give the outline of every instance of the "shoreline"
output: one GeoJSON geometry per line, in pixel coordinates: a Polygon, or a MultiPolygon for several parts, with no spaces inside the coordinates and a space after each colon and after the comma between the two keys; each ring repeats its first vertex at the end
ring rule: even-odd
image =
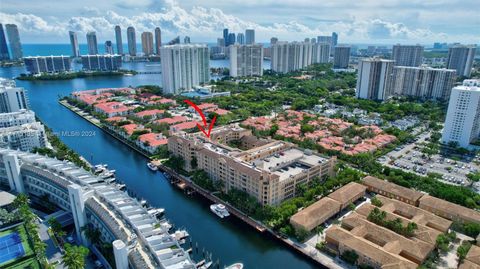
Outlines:
{"type": "MultiPolygon", "coordinates": [[[[311,262],[318,264],[326,268],[335,269],[341,269],[346,268],[338,264],[334,259],[319,251],[317,252],[321,254],[320,258],[317,253],[313,256],[305,249],[299,245],[303,243],[297,243],[287,238],[283,238],[277,233],[267,227],[263,224],[250,217],[234,207],[199,186],[186,178],[167,167],[161,164],[157,165],[161,173],[167,173],[170,177],[174,178],[201,195],[204,198],[215,203],[222,203],[228,208],[230,213],[238,219],[252,228],[261,234],[268,234],[279,241],[286,246],[290,247],[295,253],[300,254],[311,262]]],[[[128,146],[149,160],[153,160],[150,156],[143,152],[111,130],[103,125],[96,119],[89,115],[87,116],[82,114],[77,107],[70,105],[66,100],[59,100],[60,104],[82,118],[121,142],[127,146],[128,146]]],[[[181,189],[181,187],[175,184],[177,188],[181,189]]],[[[172,179],[166,178],[168,180],[172,179]]]]}

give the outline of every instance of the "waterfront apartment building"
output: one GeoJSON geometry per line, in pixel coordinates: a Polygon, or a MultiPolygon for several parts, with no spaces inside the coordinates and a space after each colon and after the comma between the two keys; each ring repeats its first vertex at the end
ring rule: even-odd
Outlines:
{"type": "Polygon", "coordinates": [[[334,68],[337,69],[347,69],[349,64],[351,47],[349,46],[336,46],[334,49],[334,68]]]}
{"type": "Polygon", "coordinates": [[[447,64],[447,69],[454,69],[457,71],[457,75],[461,77],[461,76],[466,77],[470,77],[476,50],[476,45],[455,45],[450,47],[448,51],[447,64]]]}
{"type": "Polygon", "coordinates": [[[236,40],[236,37],[235,33],[229,33],[228,36],[228,46],[235,44],[236,40]]]}
{"type": "Polygon", "coordinates": [[[115,28],[115,36],[116,40],[117,54],[119,55],[123,55],[123,44],[121,28],[119,25],[116,25],[115,28]]]}
{"type": "Polygon", "coordinates": [[[77,33],[73,31],[69,31],[69,37],[72,51],[72,55],[75,59],[76,58],[80,57],[80,52],[78,40],[77,35],[77,33]]]}
{"type": "Polygon", "coordinates": [[[0,185],[15,193],[26,193],[33,202],[42,203],[45,196],[59,209],[69,213],[74,222],[76,237],[83,245],[91,244],[81,228],[86,227],[97,230],[100,234],[98,243],[113,244],[113,252],[116,269],[141,268],[172,268],[195,269],[195,264],[184,249],[180,245],[175,236],[169,233],[170,223],[157,219],[154,213],[143,207],[141,202],[111,184],[107,184],[105,180],[71,163],[36,154],[4,149],[0,149],[0,185]]]}
{"type": "Polygon", "coordinates": [[[164,93],[174,94],[178,94],[183,91],[187,91],[192,89],[195,87],[208,82],[210,78],[209,61],[209,50],[207,45],[197,44],[179,44],[175,45],[169,45],[161,47],[162,71],[162,84],[164,93]]]}
{"type": "Polygon", "coordinates": [[[329,62],[331,47],[329,43],[320,43],[316,42],[312,44],[312,63],[327,63],[329,62]]]}
{"type": "Polygon", "coordinates": [[[448,106],[442,137],[442,143],[454,143],[463,148],[469,148],[470,144],[475,141],[478,140],[480,132],[480,87],[472,86],[457,86],[452,89],[448,106]]]}
{"type": "Polygon", "coordinates": [[[0,86],[0,113],[4,113],[17,112],[23,109],[28,109],[29,105],[28,100],[25,89],[20,87],[10,86],[0,86]]]}
{"type": "Polygon", "coordinates": [[[153,34],[150,32],[143,32],[141,35],[142,50],[145,56],[148,56],[153,55],[154,51],[153,34]]]}
{"type": "Polygon", "coordinates": [[[330,46],[330,55],[333,55],[334,53],[334,49],[336,45],[333,45],[332,38],[332,36],[318,36],[316,40],[317,40],[317,43],[328,43],[330,46]]]}
{"type": "Polygon", "coordinates": [[[34,122],[15,126],[0,128],[0,147],[7,148],[29,152],[36,148],[44,148],[47,144],[46,135],[44,127],[40,122],[34,122]]]}
{"type": "Polygon", "coordinates": [[[302,69],[312,64],[312,43],[308,42],[278,42],[273,44],[271,48],[271,69],[276,72],[281,73],[286,73],[302,69]]]}
{"type": "Polygon", "coordinates": [[[7,43],[3,26],[0,22],[0,61],[3,61],[10,60],[10,55],[8,49],[7,43]]]}
{"type": "Polygon", "coordinates": [[[241,45],[245,44],[245,35],[243,33],[239,33],[238,32],[237,37],[236,43],[241,45]]]}
{"type": "Polygon", "coordinates": [[[393,46],[392,53],[392,60],[394,60],[396,66],[406,66],[417,67],[421,65],[423,60],[423,55],[424,47],[420,45],[402,45],[398,44],[393,46]]]}
{"type": "Polygon", "coordinates": [[[132,56],[136,56],[137,52],[136,51],[136,37],[135,28],[131,26],[130,25],[127,29],[127,40],[129,55],[132,56]]]}
{"type": "Polygon", "coordinates": [[[211,139],[205,139],[202,133],[186,134],[178,133],[168,138],[168,150],[175,156],[183,157],[186,171],[201,170],[206,172],[213,181],[221,181],[226,191],[236,189],[246,192],[257,200],[261,205],[277,205],[287,199],[295,197],[298,186],[309,182],[314,179],[321,179],[334,175],[335,157],[329,158],[323,157],[312,151],[298,148],[291,143],[282,141],[258,139],[249,130],[241,128],[237,125],[230,125],[213,129],[211,133],[211,139]],[[242,149],[231,147],[232,142],[241,144],[242,149]],[[196,160],[196,164],[192,160],[196,160]]]}
{"type": "Polygon", "coordinates": [[[441,69],[426,67],[418,67],[396,66],[393,69],[393,78],[390,92],[392,95],[401,96],[409,96],[423,99],[444,100],[448,100],[456,78],[456,70],[448,69],[441,69]]]}
{"type": "Polygon", "coordinates": [[[104,45],[105,47],[105,54],[110,54],[110,55],[114,54],[114,51],[112,41],[108,40],[107,40],[104,45]]]}
{"type": "Polygon", "coordinates": [[[161,35],[161,29],[158,27],[156,27],[155,30],[155,51],[156,55],[160,55],[160,51],[162,42],[161,35]]]}
{"type": "Polygon", "coordinates": [[[257,76],[263,76],[263,46],[260,44],[244,45],[236,44],[229,47],[230,51],[230,55],[229,59],[230,63],[230,76],[234,77],[257,76]]]}
{"type": "Polygon", "coordinates": [[[23,109],[15,112],[5,113],[0,113],[0,128],[4,128],[18,126],[25,124],[28,124],[36,122],[35,115],[34,111],[28,110],[23,109]]]}
{"type": "Polygon", "coordinates": [[[61,55],[62,56],[37,56],[33,57],[29,56],[24,58],[24,61],[26,69],[30,74],[53,73],[57,73],[69,71],[71,70],[71,60],[69,56],[65,56],[61,55]]]}
{"type": "Polygon", "coordinates": [[[23,56],[22,46],[21,44],[20,37],[17,25],[13,24],[6,24],[5,27],[10,47],[10,51],[11,59],[16,60],[20,60],[23,56]]]}
{"type": "Polygon", "coordinates": [[[251,44],[255,44],[255,30],[253,29],[246,29],[245,32],[245,44],[249,45],[251,44]]]}
{"type": "Polygon", "coordinates": [[[88,52],[89,55],[94,55],[98,54],[98,47],[96,33],[96,32],[91,31],[93,32],[88,32],[86,35],[87,40],[88,52]]]}
{"type": "Polygon", "coordinates": [[[121,68],[122,64],[122,60],[120,55],[95,55],[81,55],[83,70],[90,71],[115,71],[121,68]]]}
{"type": "Polygon", "coordinates": [[[392,78],[392,72],[394,61],[377,58],[369,58],[360,60],[358,67],[358,71],[356,91],[356,98],[375,100],[384,100],[388,98],[390,94],[389,92],[389,88],[392,78]]]}
{"type": "Polygon", "coordinates": [[[226,28],[224,29],[223,30],[223,38],[225,42],[225,46],[228,47],[229,43],[228,45],[228,40],[229,30],[230,29],[226,28]]]}

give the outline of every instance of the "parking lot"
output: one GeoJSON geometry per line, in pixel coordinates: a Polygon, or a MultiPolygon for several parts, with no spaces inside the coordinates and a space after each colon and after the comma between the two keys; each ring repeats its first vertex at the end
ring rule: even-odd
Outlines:
{"type": "Polygon", "coordinates": [[[426,175],[429,173],[436,173],[442,176],[442,181],[446,183],[458,185],[469,186],[470,182],[466,175],[475,172],[480,171],[480,166],[475,163],[479,161],[478,156],[465,156],[465,158],[455,158],[456,160],[452,159],[452,157],[437,154],[430,156],[430,157],[421,152],[421,144],[431,135],[428,133],[424,133],[419,136],[415,142],[400,147],[391,152],[386,155],[379,158],[378,161],[385,165],[421,175],[426,175]]]}

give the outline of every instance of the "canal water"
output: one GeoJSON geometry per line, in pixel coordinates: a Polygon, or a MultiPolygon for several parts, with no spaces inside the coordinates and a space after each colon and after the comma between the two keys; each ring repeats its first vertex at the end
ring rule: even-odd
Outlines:
{"type": "MultiPolygon", "coordinates": [[[[238,221],[231,217],[226,219],[220,219],[209,210],[209,204],[203,200],[187,196],[175,188],[171,186],[161,173],[154,173],[146,167],[147,160],[137,153],[57,103],[59,97],[68,95],[73,91],[109,87],[119,87],[152,84],[161,85],[161,74],[117,77],[90,78],[59,81],[17,81],[17,85],[27,89],[31,107],[42,121],[56,132],[65,143],[92,163],[107,163],[111,169],[116,169],[119,180],[123,181],[137,196],[146,199],[150,205],[165,208],[167,217],[178,228],[184,228],[188,230],[194,243],[198,243],[200,252],[204,250],[212,254],[212,261],[220,261],[220,267],[237,262],[243,262],[247,269],[270,269],[290,268],[294,269],[313,268],[320,268],[268,236],[260,234],[245,224],[238,221]],[[94,131],[94,136],[67,136],[67,134],[80,134],[91,133],[81,131],[94,131]]],[[[24,67],[13,67],[9,68],[0,68],[0,77],[13,78],[24,72],[24,67]]],[[[153,68],[160,68],[143,63],[135,63],[124,67],[128,69],[143,70],[153,68]]],[[[223,66],[224,62],[217,63],[213,60],[211,64],[214,67],[223,66]]]]}

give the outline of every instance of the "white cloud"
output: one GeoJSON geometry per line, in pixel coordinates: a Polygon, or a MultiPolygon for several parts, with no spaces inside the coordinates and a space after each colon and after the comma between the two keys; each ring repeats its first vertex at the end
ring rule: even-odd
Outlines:
{"type": "MultiPolygon", "coordinates": [[[[457,41],[466,43],[478,41],[475,33],[453,34],[432,31],[428,28],[412,27],[400,22],[394,22],[379,18],[369,18],[363,15],[345,17],[341,20],[317,20],[314,25],[304,23],[299,20],[261,24],[226,13],[220,9],[195,6],[188,10],[184,8],[175,0],[123,0],[115,5],[124,8],[136,9],[141,8],[154,11],[146,12],[137,12],[132,16],[121,15],[118,11],[105,11],[95,8],[84,8],[80,16],[73,16],[65,20],[20,13],[13,14],[7,13],[0,13],[2,23],[14,23],[18,25],[23,39],[29,42],[34,42],[39,39],[47,36],[52,37],[59,43],[67,43],[67,32],[71,30],[78,31],[81,42],[87,31],[96,31],[100,40],[113,39],[113,29],[115,25],[119,25],[124,29],[129,26],[134,26],[138,32],[151,31],[157,26],[161,27],[165,41],[178,35],[190,35],[193,41],[213,41],[221,35],[221,30],[227,26],[233,33],[243,31],[247,28],[255,28],[258,41],[268,41],[273,35],[283,40],[302,40],[306,37],[313,37],[323,34],[329,34],[333,31],[339,32],[339,42],[346,43],[360,42],[365,43],[421,43],[437,41],[457,41]]],[[[395,5],[395,0],[385,1],[384,6],[395,5]]],[[[293,5],[297,1],[283,2],[283,5],[293,5]]],[[[299,0],[298,5],[306,6],[305,0],[299,0]]],[[[373,6],[373,2],[367,1],[364,5],[373,6]]],[[[337,4],[331,3],[323,5],[333,7],[337,4]]],[[[255,5],[247,0],[245,5],[255,5]]],[[[411,17],[419,17],[417,13],[411,17]]],[[[313,5],[322,5],[315,2],[313,5]]]]}

